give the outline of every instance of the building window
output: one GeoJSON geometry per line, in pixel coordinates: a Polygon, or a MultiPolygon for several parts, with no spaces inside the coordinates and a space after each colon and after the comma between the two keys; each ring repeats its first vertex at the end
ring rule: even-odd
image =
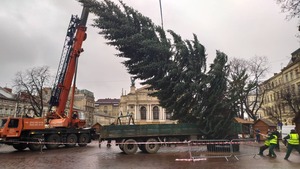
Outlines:
{"type": "Polygon", "coordinates": [[[295,88],[295,84],[292,84],[291,87],[291,94],[295,94],[294,95],[296,94],[295,88]]]}
{"type": "Polygon", "coordinates": [[[19,119],[12,119],[9,121],[8,128],[17,128],[18,127],[19,119]]]}
{"type": "Polygon", "coordinates": [[[159,110],[158,106],[154,106],[156,107],[153,107],[153,119],[155,120],[159,120],[159,110]]]}
{"type": "Polygon", "coordinates": [[[107,114],[108,112],[108,107],[106,106],[104,106],[103,112],[107,114]]]}
{"type": "Polygon", "coordinates": [[[146,120],[146,114],[147,112],[145,107],[143,106],[140,108],[141,120],[146,120]]]}

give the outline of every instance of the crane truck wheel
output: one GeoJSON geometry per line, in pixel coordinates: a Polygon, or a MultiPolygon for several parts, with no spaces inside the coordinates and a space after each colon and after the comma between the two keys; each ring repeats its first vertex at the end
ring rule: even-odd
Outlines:
{"type": "Polygon", "coordinates": [[[89,135],[87,134],[81,134],[79,135],[78,144],[81,148],[82,147],[86,146],[90,139],[89,135]]]}
{"type": "Polygon", "coordinates": [[[32,142],[36,142],[38,143],[30,143],[28,146],[28,148],[32,151],[38,151],[42,149],[44,145],[45,144],[42,144],[39,142],[44,140],[43,137],[44,136],[42,136],[35,135],[31,137],[32,141],[32,142]]]}
{"type": "Polygon", "coordinates": [[[60,136],[57,134],[52,134],[48,136],[47,135],[46,142],[49,142],[49,144],[46,144],[47,149],[54,149],[58,148],[60,141],[60,136]]]}
{"type": "Polygon", "coordinates": [[[124,153],[129,154],[135,154],[137,152],[138,146],[135,140],[133,139],[129,139],[125,141],[123,145],[123,149],[124,153]]]}
{"type": "Polygon", "coordinates": [[[67,137],[67,144],[64,145],[67,147],[74,147],[76,145],[77,141],[77,136],[74,134],[69,134],[67,137]]]}
{"type": "Polygon", "coordinates": [[[145,146],[144,144],[145,148],[145,151],[148,153],[152,154],[156,153],[159,149],[160,147],[160,143],[159,145],[157,139],[153,138],[149,138],[146,142],[145,146]],[[152,142],[154,143],[151,143],[152,142]]]}
{"type": "Polygon", "coordinates": [[[21,143],[19,144],[14,144],[12,145],[16,150],[21,151],[22,151],[27,148],[27,144],[21,143]]]}

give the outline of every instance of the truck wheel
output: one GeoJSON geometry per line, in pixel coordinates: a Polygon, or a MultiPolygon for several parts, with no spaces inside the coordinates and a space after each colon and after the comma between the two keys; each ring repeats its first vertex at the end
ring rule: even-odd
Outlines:
{"type": "Polygon", "coordinates": [[[125,139],[123,139],[120,144],[119,142],[118,145],[121,151],[122,150],[124,153],[124,144],[121,144],[125,142],[125,139]]]}
{"type": "Polygon", "coordinates": [[[47,149],[54,149],[58,148],[60,141],[60,136],[57,134],[53,134],[49,135],[46,139],[46,142],[49,142],[49,144],[46,144],[47,149]]]}
{"type": "Polygon", "coordinates": [[[124,145],[123,144],[119,144],[120,151],[121,149],[124,153],[124,145]]]}
{"type": "Polygon", "coordinates": [[[42,149],[44,145],[45,144],[41,144],[39,143],[39,139],[43,139],[43,136],[36,136],[38,135],[30,137],[32,138],[32,142],[38,142],[36,143],[30,143],[28,146],[28,148],[32,151],[38,151],[42,149]]]}
{"type": "Polygon", "coordinates": [[[75,146],[77,142],[77,136],[74,134],[69,134],[67,137],[67,143],[69,143],[64,145],[67,147],[75,147],[75,146]]]}
{"type": "Polygon", "coordinates": [[[78,144],[81,148],[82,147],[86,146],[90,139],[89,135],[87,134],[81,134],[79,135],[78,144]]]}
{"type": "Polygon", "coordinates": [[[14,144],[12,145],[16,150],[21,151],[22,151],[27,148],[27,144],[21,143],[19,144],[14,144]]]}
{"type": "Polygon", "coordinates": [[[153,138],[149,138],[146,143],[145,145],[145,149],[147,153],[153,154],[157,152],[159,150],[160,146],[158,143],[157,139],[153,138]],[[151,142],[155,142],[156,143],[151,143],[151,142]]]}
{"type": "Polygon", "coordinates": [[[129,154],[135,154],[137,152],[138,146],[136,143],[137,142],[133,139],[129,139],[125,141],[123,145],[123,149],[124,153],[129,154]]]}

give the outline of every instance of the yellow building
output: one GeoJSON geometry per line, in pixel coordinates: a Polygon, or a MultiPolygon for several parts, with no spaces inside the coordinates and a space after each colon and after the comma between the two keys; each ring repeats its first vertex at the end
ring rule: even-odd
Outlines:
{"type": "Polygon", "coordinates": [[[75,90],[74,101],[74,107],[77,109],[82,110],[85,115],[86,120],[87,122],[87,126],[91,126],[93,125],[94,109],[94,103],[95,101],[93,92],[90,91],[85,89],[81,90],[77,89],[75,90]]]}
{"type": "Polygon", "coordinates": [[[104,99],[98,99],[95,103],[95,109],[94,120],[93,124],[99,123],[99,124],[103,125],[107,125],[112,124],[119,115],[119,105],[120,99],[114,99],[106,98],[104,99]]]}
{"type": "Polygon", "coordinates": [[[280,73],[277,73],[266,81],[262,83],[260,87],[262,91],[265,91],[262,109],[264,113],[261,115],[268,117],[272,119],[277,119],[281,120],[285,124],[291,124],[294,116],[295,115],[288,104],[283,98],[284,94],[291,93],[293,97],[300,97],[300,48],[293,52],[290,60],[286,67],[283,68],[280,73]]]}

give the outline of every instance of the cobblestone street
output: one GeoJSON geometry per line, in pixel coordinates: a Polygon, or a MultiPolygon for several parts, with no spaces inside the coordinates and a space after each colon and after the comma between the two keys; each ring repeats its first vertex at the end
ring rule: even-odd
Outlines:
{"type": "Polygon", "coordinates": [[[227,161],[223,158],[216,158],[195,162],[182,162],[174,161],[177,159],[188,158],[188,150],[186,146],[168,147],[162,147],[157,154],[146,154],[139,152],[133,155],[127,155],[121,152],[118,147],[113,145],[111,148],[107,148],[106,144],[102,144],[102,148],[99,148],[97,142],[93,142],[86,147],[80,147],[68,148],[62,147],[55,150],[43,150],[43,152],[32,152],[27,149],[21,153],[9,146],[1,145],[0,150],[0,157],[1,169],[12,169],[16,168],[21,169],[37,169],[41,168],[46,169],[54,169],[58,168],[71,169],[97,169],[101,168],[110,169],[149,169],[153,168],[174,169],[200,168],[211,169],[256,169],[262,168],[267,169],[298,169],[300,165],[300,155],[294,151],[292,154],[289,161],[284,160],[283,158],[285,154],[285,149],[282,145],[281,151],[277,152],[277,158],[274,159],[264,156],[263,157],[250,155],[244,156],[240,156],[238,161],[232,157],[227,161]]]}

